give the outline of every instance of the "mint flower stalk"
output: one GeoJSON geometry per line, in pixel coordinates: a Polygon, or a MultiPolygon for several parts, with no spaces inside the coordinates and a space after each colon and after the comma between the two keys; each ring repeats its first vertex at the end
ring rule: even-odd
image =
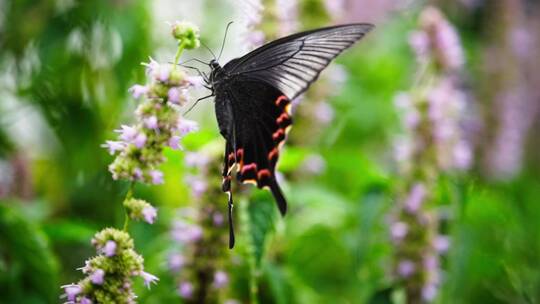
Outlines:
{"type": "Polygon", "coordinates": [[[219,204],[222,197],[219,186],[220,181],[211,177],[209,173],[220,169],[222,157],[218,152],[214,154],[207,150],[195,153],[186,153],[185,164],[190,173],[185,178],[185,182],[190,186],[192,198],[196,207],[180,209],[171,229],[171,237],[175,244],[169,255],[168,267],[177,280],[177,293],[182,299],[184,303],[220,303],[225,302],[225,297],[228,292],[229,278],[226,265],[228,265],[228,253],[227,246],[228,234],[225,219],[225,215],[219,204]]]}
{"type": "Polygon", "coordinates": [[[186,103],[188,90],[202,84],[200,77],[190,76],[176,65],[183,50],[199,47],[198,29],[194,25],[184,22],[176,22],[172,25],[172,35],[178,42],[178,50],[174,59],[175,64],[161,64],[151,58],[144,64],[148,81],[145,85],[137,84],[128,89],[134,98],[141,100],[135,112],[135,123],[131,125],[123,125],[115,131],[118,135],[117,140],[111,140],[102,145],[112,155],[116,156],[109,169],[114,179],[123,179],[131,182],[131,186],[124,200],[123,205],[126,211],[126,219],[123,230],[108,228],[96,234],[92,241],[98,255],[86,261],[85,266],[79,269],[87,276],[77,283],[63,286],[65,293],[62,297],[69,303],[89,304],[94,303],[135,303],[136,297],[132,289],[132,279],[139,276],[148,288],[159,280],[156,276],[144,271],[143,258],[135,251],[132,239],[126,230],[130,219],[153,224],[157,217],[157,209],[148,202],[132,197],[133,183],[162,184],[165,178],[159,167],[165,160],[163,150],[167,147],[174,149],[181,149],[181,138],[198,128],[196,123],[182,117],[179,112],[179,108],[186,103]]]}
{"type": "Polygon", "coordinates": [[[428,303],[435,300],[442,279],[439,261],[440,255],[449,249],[450,241],[446,236],[439,234],[439,219],[436,207],[438,202],[433,193],[439,177],[450,172],[467,169],[471,165],[472,155],[470,145],[464,137],[461,127],[467,104],[466,95],[459,89],[457,74],[462,67],[464,60],[462,48],[456,30],[435,7],[427,7],[420,15],[420,29],[412,33],[409,42],[416,53],[421,72],[416,86],[406,93],[398,94],[394,103],[402,115],[405,134],[396,146],[396,157],[401,167],[401,175],[403,182],[398,193],[396,210],[390,229],[391,237],[396,247],[394,270],[394,275],[405,291],[407,303],[428,303]]]}

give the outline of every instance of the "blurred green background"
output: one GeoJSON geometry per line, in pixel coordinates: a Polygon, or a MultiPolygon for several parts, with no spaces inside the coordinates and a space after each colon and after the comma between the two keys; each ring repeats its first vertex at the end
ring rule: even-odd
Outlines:
{"type": "MultiPolygon", "coordinates": [[[[279,166],[291,212],[281,220],[267,194],[252,189],[237,203],[246,205],[250,226],[240,231],[240,244],[252,236],[253,250],[238,248],[227,256],[232,284],[226,294],[242,303],[254,302],[246,276],[255,276],[259,303],[389,303],[401,301],[390,276],[393,248],[388,229],[388,217],[396,202],[396,189],[401,181],[393,156],[393,144],[402,127],[393,100],[395,95],[414,86],[416,67],[415,56],[408,45],[408,34],[417,27],[418,14],[426,4],[437,4],[457,28],[465,50],[466,64],[460,76],[474,109],[470,114],[473,127],[467,130],[475,151],[472,168],[464,173],[445,175],[438,182],[435,194],[446,217],[443,228],[452,241],[449,251],[441,260],[443,282],[436,303],[538,303],[540,299],[540,141],[539,46],[540,36],[540,8],[536,1],[517,0],[405,1],[399,5],[391,1],[346,1],[298,0],[296,20],[298,30],[345,22],[372,22],[378,28],[336,61],[346,75],[339,86],[330,85],[333,72],[326,72],[321,85],[309,92],[298,108],[299,113],[279,166]],[[251,271],[238,260],[254,258],[251,271]],[[349,9],[336,12],[331,7],[339,4],[349,9]],[[504,95],[514,96],[515,103],[505,101],[504,95]],[[327,100],[320,109],[313,106],[327,100]]],[[[241,6],[255,1],[150,1],[0,0],[0,303],[60,303],[61,285],[76,281],[83,275],[75,269],[96,253],[89,242],[95,232],[107,226],[122,227],[124,213],[121,205],[128,183],[113,181],[106,167],[113,160],[100,145],[114,136],[113,130],[123,123],[131,123],[136,102],[127,91],[132,84],[145,82],[141,63],[151,56],[164,63],[172,60],[176,48],[165,21],[189,20],[201,27],[201,38],[214,52],[218,51],[227,21],[234,21],[221,64],[245,52],[240,38],[245,11],[241,6]]],[[[135,192],[159,208],[157,225],[134,224],[129,228],[138,250],[145,258],[146,270],[161,277],[158,285],[148,290],[138,281],[135,289],[141,303],[181,302],[174,277],[166,268],[166,254],[170,248],[169,232],[177,207],[198,207],[191,201],[189,187],[184,181],[183,152],[166,150],[167,161],[163,166],[166,184],[156,186],[136,185],[135,192]]],[[[194,152],[212,141],[221,144],[211,101],[205,101],[187,116],[201,124],[201,130],[184,139],[186,149],[194,152]]],[[[266,9],[260,27],[272,38],[280,24],[268,17],[284,1],[262,1],[266,9]]],[[[184,54],[184,58],[212,58],[203,48],[184,54]]],[[[218,169],[207,177],[217,185],[221,174],[218,169]]],[[[226,210],[226,195],[216,204],[226,210]]]]}

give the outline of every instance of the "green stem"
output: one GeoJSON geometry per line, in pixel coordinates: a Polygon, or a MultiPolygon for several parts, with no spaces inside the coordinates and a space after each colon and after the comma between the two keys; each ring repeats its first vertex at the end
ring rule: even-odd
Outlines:
{"type": "MultiPolygon", "coordinates": [[[[131,182],[127,193],[124,199],[124,201],[125,201],[131,198],[132,196],[134,186],[134,182],[131,182]]],[[[129,215],[127,211],[124,206],[125,215],[123,229],[123,231],[127,231],[129,223],[129,215]]]]}
{"type": "Polygon", "coordinates": [[[174,61],[173,70],[177,67],[179,59],[184,49],[185,45],[185,44],[183,41],[179,43],[177,51],[175,57],[174,61]]]}

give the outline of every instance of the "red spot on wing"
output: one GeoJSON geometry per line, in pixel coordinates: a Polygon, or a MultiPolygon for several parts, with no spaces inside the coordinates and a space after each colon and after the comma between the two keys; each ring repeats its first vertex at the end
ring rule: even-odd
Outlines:
{"type": "Polygon", "coordinates": [[[273,160],[277,159],[277,157],[279,153],[278,149],[276,148],[278,147],[275,147],[269,152],[268,157],[269,161],[273,161],[273,160]]]}
{"type": "Polygon", "coordinates": [[[257,174],[258,179],[261,180],[272,177],[271,176],[271,172],[267,169],[261,169],[263,170],[259,170],[257,174]]]}
{"type": "Polygon", "coordinates": [[[275,103],[278,107],[282,107],[286,105],[286,103],[287,105],[289,101],[288,98],[284,95],[279,96],[276,100],[275,103]]]}
{"type": "Polygon", "coordinates": [[[282,126],[280,127],[285,127],[289,125],[290,123],[290,118],[288,114],[287,113],[283,113],[277,118],[276,122],[277,120],[278,125],[282,126]]]}
{"type": "Polygon", "coordinates": [[[277,142],[281,142],[279,141],[283,140],[285,133],[283,129],[279,129],[275,132],[274,132],[272,136],[274,141],[277,142]]]}
{"type": "Polygon", "coordinates": [[[243,174],[247,171],[254,170],[252,171],[257,171],[257,164],[255,163],[249,163],[251,164],[244,165],[241,171],[242,175],[243,174]]]}

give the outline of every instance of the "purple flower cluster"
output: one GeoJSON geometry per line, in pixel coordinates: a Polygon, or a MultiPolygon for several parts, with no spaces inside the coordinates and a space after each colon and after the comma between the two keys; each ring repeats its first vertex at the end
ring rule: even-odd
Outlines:
{"type": "Polygon", "coordinates": [[[103,146],[108,149],[111,154],[116,156],[115,161],[108,167],[114,179],[123,179],[161,185],[164,181],[162,172],[158,170],[158,166],[165,160],[162,154],[163,148],[167,146],[173,149],[181,149],[180,141],[185,135],[198,129],[197,124],[180,116],[177,107],[184,105],[187,101],[187,93],[190,88],[202,85],[202,79],[197,76],[189,76],[175,66],[160,64],[151,58],[148,63],[144,63],[150,83],[146,85],[134,85],[129,90],[134,98],[146,98],[135,111],[137,123],[133,126],[123,125],[116,131],[119,135],[117,141],[107,141],[103,146]]]}
{"type": "Polygon", "coordinates": [[[436,8],[428,7],[420,14],[420,29],[412,34],[409,41],[416,54],[422,72],[415,87],[408,93],[399,93],[395,99],[396,108],[401,112],[405,135],[396,145],[396,158],[401,166],[405,186],[401,189],[395,214],[390,227],[390,234],[396,248],[395,275],[401,281],[405,281],[405,291],[409,302],[432,302],[435,298],[441,282],[439,260],[440,255],[449,249],[450,243],[448,237],[439,234],[439,222],[437,212],[433,207],[437,203],[432,193],[437,181],[438,176],[452,170],[463,170],[469,168],[473,159],[470,144],[465,140],[462,121],[467,105],[466,95],[458,88],[455,72],[463,65],[463,52],[456,31],[436,8]]]}
{"type": "Polygon", "coordinates": [[[276,0],[275,6],[278,22],[278,26],[279,36],[285,36],[293,33],[298,31],[299,24],[298,7],[298,0],[276,0]]]}
{"type": "Polygon", "coordinates": [[[423,62],[432,59],[444,70],[453,70],[461,68],[464,62],[464,56],[463,51],[459,37],[454,27],[450,24],[439,10],[434,7],[428,7],[421,12],[420,19],[420,29],[410,34],[409,41],[413,49],[416,53],[419,62],[423,62]]]}
{"type": "Polygon", "coordinates": [[[242,22],[245,29],[241,35],[243,44],[248,51],[260,46],[264,43],[265,39],[265,35],[258,27],[262,21],[264,8],[263,4],[261,0],[247,0],[243,1],[237,1],[242,18],[242,22]]]}
{"type": "Polygon", "coordinates": [[[422,12],[420,19],[420,25],[421,29],[411,34],[410,44],[412,48],[416,50],[422,69],[428,70],[428,75],[417,91],[398,94],[395,99],[395,107],[401,111],[406,132],[405,138],[398,142],[396,149],[396,158],[407,168],[411,166],[410,162],[429,147],[433,147],[432,153],[437,161],[437,166],[442,170],[461,169],[468,169],[472,161],[472,148],[463,135],[463,118],[467,110],[467,96],[459,87],[454,73],[463,63],[463,53],[460,42],[455,30],[436,8],[429,7],[422,12]]]}
{"type": "Polygon", "coordinates": [[[132,278],[138,276],[144,280],[144,284],[148,287],[159,280],[157,277],[144,271],[143,258],[134,251],[133,241],[127,233],[111,228],[107,228],[97,233],[92,240],[92,244],[95,248],[98,255],[86,261],[85,266],[79,269],[87,276],[76,284],[72,284],[61,286],[64,290],[63,298],[65,298],[67,303],[75,304],[108,303],[135,303],[135,295],[132,289],[132,278]]]}
{"type": "Polygon", "coordinates": [[[179,210],[177,218],[173,223],[170,233],[174,246],[168,258],[168,267],[172,273],[177,274],[178,284],[177,291],[179,296],[187,303],[197,303],[203,301],[213,301],[221,298],[226,291],[229,281],[229,277],[223,266],[227,252],[225,245],[226,241],[225,217],[216,204],[222,198],[222,194],[219,190],[219,185],[208,185],[209,181],[214,180],[209,177],[210,172],[215,172],[221,164],[222,156],[213,154],[206,150],[199,152],[186,152],[184,163],[188,172],[185,177],[185,181],[188,185],[193,199],[196,203],[196,207],[185,207],[179,210]],[[200,280],[197,273],[204,272],[213,276],[213,280],[200,280]],[[208,298],[202,299],[198,298],[201,290],[205,290],[208,298]]]}

